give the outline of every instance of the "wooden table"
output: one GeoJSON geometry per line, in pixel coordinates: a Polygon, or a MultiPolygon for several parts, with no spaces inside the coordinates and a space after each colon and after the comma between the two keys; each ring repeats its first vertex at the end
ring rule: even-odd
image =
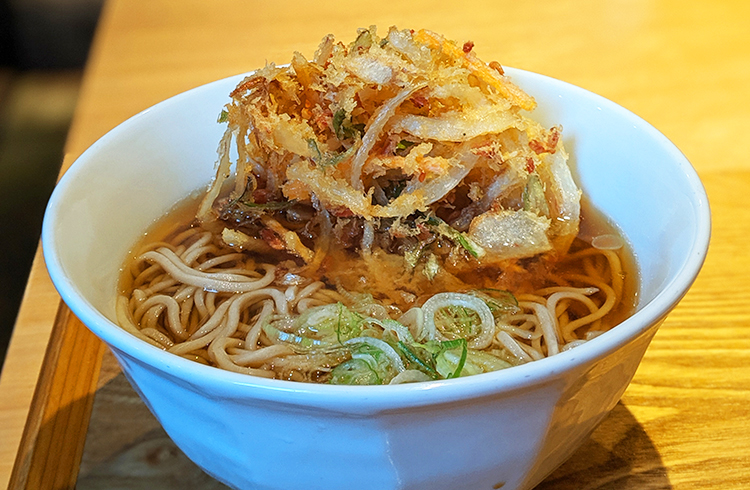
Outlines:
{"type": "MultiPolygon", "coordinates": [[[[562,79],[605,96],[644,117],[671,138],[693,163],[707,188],[713,212],[713,236],[709,257],[693,288],[660,329],[621,403],[585,446],[541,487],[641,489],[750,488],[750,290],[747,273],[750,263],[750,163],[747,134],[750,123],[750,4],[742,0],[705,2],[678,0],[580,0],[441,2],[430,1],[312,2],[114,0],[107,2],[86,71],[80,99],[67,145],[64,168],[101,135],[128,117],[165,98],[201,84],[263,65],[266,61],[287,62],[295,49],[310,56],[325,33],[349,40],[357,28],[370,25],[430,28],[458,41],[472,40],[480,57],[562,79]]],[[[62,306],[37,255],[0,382],[0,488],[72,488],[76,482],[93,403],[109,375],[99,372],[105,348],[62,306]]]]}

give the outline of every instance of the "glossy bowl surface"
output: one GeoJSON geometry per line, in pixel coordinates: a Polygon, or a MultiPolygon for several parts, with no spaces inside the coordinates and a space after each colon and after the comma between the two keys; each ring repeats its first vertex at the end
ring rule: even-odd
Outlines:
{"type": "Polygon", "coordinates": [[[617,327],[586,344],[550,358],[503,371],[454,380],[395,386],[354,387],[304,384],[255,378],[203,366],[164,352],[130,336],[112,322],[119,271],[129,249],[149,226],[188,194],[203,190],[212,177],[223,127],[216,118],[242,75],[214,82],[166,100],[122,123],[85,151],[62,178],[49,201],[42,235],[45,260],[54,284],[73,312],[112,349],[128,379],[177,445],[210,475],[238,489],[495,489],[530,489],[562,463],[584,440],[620,399],[661,321],[688,290],[704,261],[710,235],[710,215],[706,194],[691,164],[670,141],[645,121],[612,102],[577,87],[533,73],[508,68],[507,73],[540,103],[533,116],[548,126],[561,124],[577,181],[591,202],[622,229],[635,253],[641,278],[637,313],[617,327]]]}

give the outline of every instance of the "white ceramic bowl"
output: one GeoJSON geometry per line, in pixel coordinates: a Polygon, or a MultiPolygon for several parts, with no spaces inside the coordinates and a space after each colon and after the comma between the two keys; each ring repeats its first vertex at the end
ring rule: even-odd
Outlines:
{"type": "Polygon", "coordinates": [[[530,489],[562,463],[583,441],[620,399],[661,321],[687,291],[703,263],[710,235],[710,215],[706,194],[693,168],[680,151],[652,126],[616,104],[569,84],[523,71],[507,69],[514,80],[539,101],[535,116],[547,125],[562,124],[578,182],[593,204],[618,224],[633,246],[641,276],[639,307],[632,317],[589,343],[547,359],[502,371],[459,379],[398,386],[330,386],[260,379],[200,365],[161,351],[129,335],[113,323],[117,280],[126,253],[144,230],[189,193],[203,189],[212,177],[222,127],[215,120],[241,76],[224,79],[173,97],[124,122],[89,148],[62,178],[49,203],[42,234],[46,262],[54,284],[72,311],[112,349],[128,379],[177,445],[211,476],[238,489],[493,489],[530,489]]]}

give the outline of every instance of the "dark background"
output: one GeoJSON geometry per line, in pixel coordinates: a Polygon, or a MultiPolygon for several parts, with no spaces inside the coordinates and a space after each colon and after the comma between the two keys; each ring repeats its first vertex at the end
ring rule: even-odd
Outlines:
{"type": "Polygon", "coordinates": [[[57,177],[63,158],[64,144],[77,98],[82,72],[100,12],[102,0],[0,0],[0,366],[2,366],[39,238],[44,209],[57,177]]]}

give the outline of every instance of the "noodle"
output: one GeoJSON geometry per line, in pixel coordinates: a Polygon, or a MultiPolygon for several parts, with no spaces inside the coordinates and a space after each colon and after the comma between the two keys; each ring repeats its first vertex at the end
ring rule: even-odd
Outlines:
{"type": "MultiPolygon", "coordinates": [[[[435,315],[435,306],[416,306],[403,313],[394,314],[395,308],[385,308],[364,295],[347,291],[319,280],[304,279],[300,285],[285,286],[276,279],[249,292],[210,292],[198,286],[175,288],[166,269],[154,270],[164,265],[181,277],[218,277],[226,282],[264,284],[236,273],[248,257],[221,244],[220,237],[213,236],[211,251],[199,263],[195,254],[188,273],[185,267],[176,268],[173,261],[164,261],[148,247],[134,259],[129,280],[131,301],[125,295],[118,300],[118,319],[123,328],[158,347],[190,359],[201,359],[224,369],[258,376],[315,381],[329,380],[332,368],[343,359],[359,359],[372,369],[378,362],[370,353],[346,353],[344,347],[351,345],[365,345],[382,349],[392,372],[390,383],[414,382],[434,379],[427,373],[407,366],[393,347],[393,343],[422,343],[451,340],[433,321],[425,321],[425,313],[435,315]],[[366,325],[367,333],[342,342],[324,346],[319,353],[312,353],[312,337],[305,337],[293,320],[306,312],[311,323],[318,324],[331,317],[329,311],[318,312],[318,319],[310,318],[309,311],[337,306],[359,316],[366,325]],[[172,283],[172,295],[165,294],[163,284],[172,283]],[[283,333],[274,335],[268,325],[283,333]],[[246,324],[240,320],[247,315],[246,324]]],[[[516,297],[517,305],[499,321],[494,321],[492,330],[469,339],[468,351],[493,351],[513,366],[553,355],[585,342],[594,324],[616,309],[616,301],[622,302],[608,281],[622,275],[621,260],[612,260],[609,252],[586,248],[566,256],[564,272],[552,271],[550,279],[580,286],[549,285],[516,297]],[[597,271],[595,277],[577,273],[589,269],[597,271]],[[607,268],[591,267],[595,262],[605,264],[607,268]],[[574,303],[582,305],[577,312],[574,303]]],[[[205,247],[205,233],[179,233],[174,236],[171,248],[193,249],[197,235],[205,247]]],[[[457,294],[436,309],[451,307],[466,308],[483,296],[457,294]]],[[[277,266],[255,262],[254,267],[265,271],[264,277],[277,278],[277,266]]]]}

